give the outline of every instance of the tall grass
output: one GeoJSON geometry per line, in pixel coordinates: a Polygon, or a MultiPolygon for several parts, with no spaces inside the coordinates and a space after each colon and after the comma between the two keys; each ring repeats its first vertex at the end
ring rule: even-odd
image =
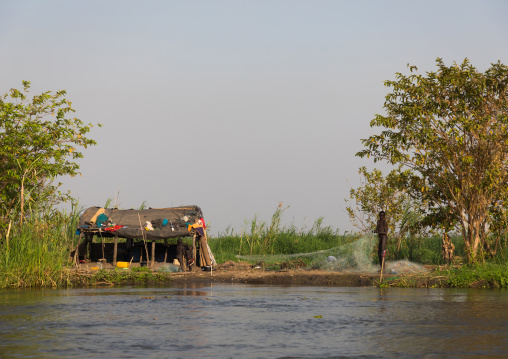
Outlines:
{"type": "Polygon", "coordinates": [[[234,233],[234,231],[228,228],[224,233],[219,233],[218,237],[210,239],[209,244],[214,255],[218,263],[222,263],[230,260],[237,261],[236,255],[262,255],[307,253],[321,250],[328,249],[348,243],[356,239],[354,235],[340,235],[338,230],[334,230],[331,226],[322,227],[323,218],[317,218],[310,230],[300,229],[293,225],[287,226],[281,226],[281,217],[284,210],[280,205],[273,215],[269,223],[258,220],[257,215],[250,221],[246,221],[243,229],[240,234],[234,233]]]}
{"type": "Polygon", "coordinates": [[[79,211],[75,209],[69,214],[56,211],[44,211],[34,212],[20,225],[11,223],[11,231],[3,237],[0,243],[0,288],[17,287],[63,286],[69,283],[69,272],[64,269],[71,264],[70,253],[77,244],[78,238],[75,234],[79,219],[79,211]]]}
{"type": "MultiPolygon", "coordinates": [[[[211,238],[209,242],[218,264],[230,260],[237,261],[237,255],[246,256],[252,256],[279,254],[311,253],[340,246],[357,240],[360,236],[354,234],[342,235],[336,230],[329,226],[322,226],[323,218],[318,218],[310,229],[299,229],[293,225],[289,226],[281,226],[281,217],[284,211],[279,205],[269,223],[261,221],[256,216],[250,221],[246,221],[243,229],[239,235],[229,228],[223,233],[219,233],[218,238],[211,238]]],[[[393,238],[388,241],[388,253],[387,260],[407,260],[418,263],[436,265],[445,264],[441,252],[442,239],[438,236],[425,238],[419,237],[409,237],[402,239],[399,250],[397,250],[397,243],[393,238]]],[[[451,238],[455,246],[455,256],[464,257],[464,241],[456,236],[451,238]]],[[[377,246],[373,245],[370,255],[372,262],[377,264],[377,246]]]]}
{"type": "MultiPolygon", "coordinates": [[[[399,251],[397,251],[395,241],[389,239],[387,247],[388,255],[386,260],[400,260],[405,259],[414,262],[425,264],[431,264],[435,265],[446,264],[442,256],[442,238],[438,236],[431,237],[409,237],[402,239],[399,251]]],[[[451,237],[452,242],[455,246],[454,256],[463,258],[465,254],[464,242],[461,237],[455,236],[451,237]]]]}

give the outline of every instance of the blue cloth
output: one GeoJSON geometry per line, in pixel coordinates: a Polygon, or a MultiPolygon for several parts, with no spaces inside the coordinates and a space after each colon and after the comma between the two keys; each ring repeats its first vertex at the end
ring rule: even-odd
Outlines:
{"type": "Polygon", "coordinates": [[[101,213],[97,218],[96,223],[98,228],[100,228],[105,225],[108,220],[108,216],[103,213],[101,213]]]}

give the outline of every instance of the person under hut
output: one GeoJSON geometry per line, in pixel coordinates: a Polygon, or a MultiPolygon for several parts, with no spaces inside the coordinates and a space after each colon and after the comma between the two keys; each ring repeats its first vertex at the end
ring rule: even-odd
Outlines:
{"type": "Polygon", "coordinates": [[[386,220],[384,211],[379,211],[379,219],[377,222],[377,226],[373,232],[378,234],[379,243],[378,246],[378,256],[380,267],[381,265],[380,271],[382,271],[384,266],[384,262],[386,251],[387,241],[388,225],[386,220]]]}

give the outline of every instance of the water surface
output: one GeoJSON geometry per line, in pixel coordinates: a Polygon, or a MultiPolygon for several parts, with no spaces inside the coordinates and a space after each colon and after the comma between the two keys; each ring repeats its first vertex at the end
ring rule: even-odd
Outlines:
{"type": "Polygon", "coordinates": [[[508,350],[508,291],[495,290],[295,287],[231,285],[149,288],[126,287],[56,290],[0,290],[0,358],[284,358],[455,358],[469,357],[488,358],[505,357],[508,350]]]}

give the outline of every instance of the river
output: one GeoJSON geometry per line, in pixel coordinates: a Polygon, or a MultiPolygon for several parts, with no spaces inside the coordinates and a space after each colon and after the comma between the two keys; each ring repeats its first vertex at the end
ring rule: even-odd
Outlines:
{"type": "Polygon", "coordinates": [[[45,290],[0,290],[0,358],[298,358],[499,358],[508,356],[508,290],[360,288],[256,286],[246,285],[195,285],[162,288],[126,287],[45,290]]]}

